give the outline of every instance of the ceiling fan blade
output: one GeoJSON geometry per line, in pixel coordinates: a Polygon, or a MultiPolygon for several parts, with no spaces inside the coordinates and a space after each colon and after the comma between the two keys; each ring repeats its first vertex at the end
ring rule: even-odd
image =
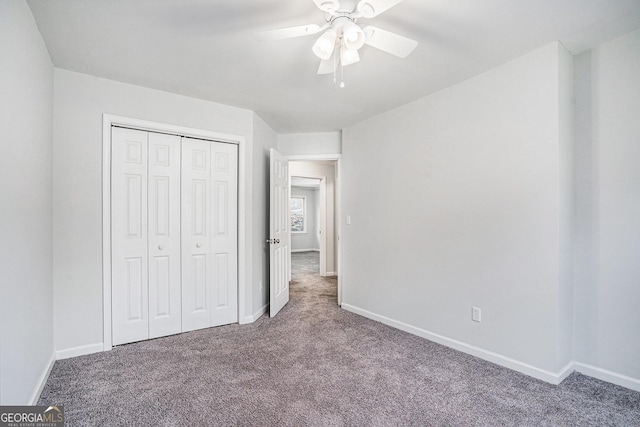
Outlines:
{"type": "Polygon", "coordinates": [[[357,5],[357,10],[363,18],[372,18],[384,12],[394,6],[403,1],[404,0],[360,0],[357,5]]]}
{"type": "Polygon", "coordinates": [[[315,34],[321,30],[321,27],[315,24],[308,25],[305,25],[280,29],[253,32],[253,36],[259,41],[272,41],[285,39],[304,36],[315,34]]]}
{"type": "Polygon", "coordinates": [[[337,67],[338,63],[335,57],[333,55],[332,57],[326,60],[321,60],[320,65],[318,69],[318,74],[329,74],[334,73],[337,69],[337,67]]]}
{"type": "Polygon", "coordinates": [[[418,44],[418,42],[403,36],[372,26],[368,26],[363,29],[367,37],[366,44],[401,58],[405,58],[415,49],[418,44]]]}
{"type": "Polygon", "coordinates": [[[333,13],[337,11],[340,7],[340,4],[338,0],[313,0],[317,7],[324,12],[333,13]]]}

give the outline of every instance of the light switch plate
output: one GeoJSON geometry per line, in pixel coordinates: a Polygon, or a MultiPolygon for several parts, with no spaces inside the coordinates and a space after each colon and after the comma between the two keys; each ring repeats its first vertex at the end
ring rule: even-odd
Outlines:
{"type": "Polygon", "coordinates": [[[472,320],[476,322],[481,322],[481,309],[478,307],[472,307],[472,320]]]}

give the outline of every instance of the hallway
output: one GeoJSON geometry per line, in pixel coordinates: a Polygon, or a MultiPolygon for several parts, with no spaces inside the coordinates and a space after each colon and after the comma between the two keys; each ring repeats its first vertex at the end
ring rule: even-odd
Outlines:
{"type": "Polygon", "coordinates": [[[315,251],[307,251],[305,252],[295,252],[291,254],[291,263],[292,275],[297,274],[319,274],[319,252],[315,251]]]}

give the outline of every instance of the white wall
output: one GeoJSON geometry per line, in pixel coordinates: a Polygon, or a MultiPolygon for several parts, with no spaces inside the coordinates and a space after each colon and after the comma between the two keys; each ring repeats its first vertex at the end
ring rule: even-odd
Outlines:
{"type": "Polygon", "coordinates": [[[559,343],[565,327],[562,306],[568,304],[560,293],[571,286],[562,266],[568,251],[564,227],[568,227],[566,192],[570,181],[560,174],[568,161],[562,153],[571,145],[566,134],[568,113],[559,114],[560,108],[569,104],[566,78],[567,57],[559,43],[552,44],[435,94],[357,124],[343,131],[342,159],[343,241],[343,307],[398,325],[532,375],[551,380],[571,361],[565,344],[559,343]],[[482,308],[482,323],[471,322],[471,306],[482,308]],[[352,226],[343,222],[350,214],[352,226]]]}
{"type": "MultiPolygon", "coordinates": [[[[251,111],[121,83],[55,68],[54,91],[54,146],[53,165],[54,187],[53,221],[54,237],[54,322],[56,350],[69,350],[87,346],[93,349],[103,342],[102,285],[102,117],[103,113],[242,136],[246,137],[247,156],[245,205],[248,216],[245,240],[246,248],[244,272],[247,282],[253,277],[252,260],[254,240],[251,217],[253,198],[252,175],[252,146],[254,115],[251,111]]],[[[241,301],[247,313],[253,312],[253,292],[250,282],[245,290],[245,301],[241,301]]]]}
{"type": "Polygon", "coordinates": [[[253,226],[252,233],[254,237],[253,254],[253,273],[252,278],[253,296],[252,294],[253,304],[252,310],[247,312],[252,318],[246,320],[251,321],[256,319],[266,307],[269,301],[269,247],[265,242],[269,234],[269,170],[270,148],[275,148],[277,144],[277,134],[258,116],[254,114],[253,131],[253,138],[254,142],[252,179],[254,183],[253,202],[253,226]]]}
{"type": "Polygon", "coordinates": [[[573,360],[574,306],[574,239],[575,217],[575,180],[574,153],[575,149],[574,68],[573,57],[562,45],[558,44],[558,127],[559,149],[558,165],[559,171],[559,270],[558,313],[558,332],[557,336],[558,362],[573,360]]]}
{"type": "Polygon", "coordinates": [[[52,186],[53,66],[29,8],[24,1],[5,1],[0,3],[0,125],[2,131],[2,153],[0,157],[0,183],[2,204],[0,214],[0,404],[32,404],[53,362],[53,352],[52,211],[52,186]]]}
{"type": "Polygon", "coordinates": [[[300,196],[305,197],[307,206],[306,207],[307,222],[305,233],[291,233],[291,251],[319,250],[318,228],[320,212],[317,202],[319,190],[310,188],[291,186],[291,196],[300,196]]]}
{"type": "Polygon", "coordinates": [[[326,235],[327,242],[326,255],[326,270],[328,275],[339,274],[337,267],[337,247],[336,240],[337,232],[335,212],[336,212],[336,196],[337,190],[335,162],[301,161],[290,161],[290,176],[309,177],[313,178],[326,177],[326,210],[327,214],[326,235]]]}
{"type": "Polygon", "coordinates": [[[323,132],[319,133],[308,133],[282,134],[278,135],[278,151],[284,155],[307,155],[330,154],[340,154],[342,149],[342,140],[340,132],[323,132]]]}
{"type": "Polygon", "coordinates": [[[636,31],[576,57],[576,143],[577,193],[576,266],[576,361],[636,379],[635,387],[640,390],[640,124],[640,31],[636,31]]]}

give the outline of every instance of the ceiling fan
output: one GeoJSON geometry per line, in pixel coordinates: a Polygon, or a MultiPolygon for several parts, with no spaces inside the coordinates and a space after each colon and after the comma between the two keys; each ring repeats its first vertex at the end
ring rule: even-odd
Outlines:
{"type": "MultiPolygon", "coordinates": [[[[363,18],[367,19],[375,17],[401,2],[403,0],[312,0],[325,15],[325,24],[321,26],[313,24],[255,32],[254,36],[261,41],[270,41],[311,35],[323,32],[313,45],[312,50],[321,60],[318,70],[318,74],[325,74],[334,73],[334,78],[339,63],[343,67],[356,63],[360,60],[359,49],[366,44],[401,58],[408,56],[417,46],[417,41],[408,38],[373,26],[360,27],[357,23],[358,19],[363,18]]],[[[345,87],[342,81],[340,87],[345,87]]]]}

